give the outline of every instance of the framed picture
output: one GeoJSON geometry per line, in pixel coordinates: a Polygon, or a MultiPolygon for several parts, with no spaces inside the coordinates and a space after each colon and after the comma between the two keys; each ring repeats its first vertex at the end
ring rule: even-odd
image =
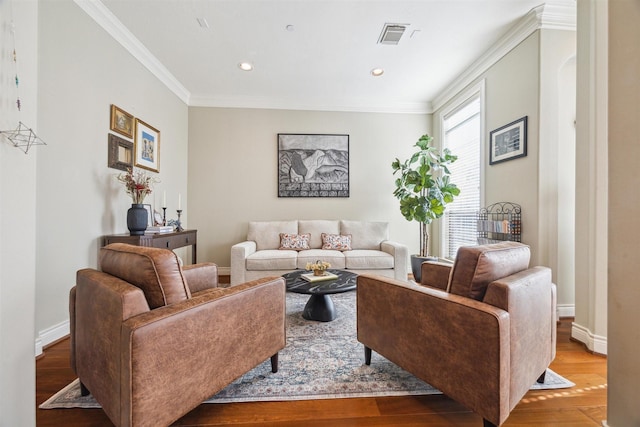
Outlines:
{"type": "Polygon", "coordinates": [[[152,208],[150,204],[145,204],[143,205],[147,213],[147,227],[149,227],[154,226],[153,213],[153,212],[152,208]]]}
{"type": "Polygon", "coordinates": [[[133,143],[117,136],[113,134],[108,134],[108,167],[121,170],[125,170],[133,166],[133,143]]]}
{"type": "Polygon", "coordinates": [[[278,134],[278,197],[349,197],[349,135],[339,134],[278,134]]]}
{"type": "Polygon", "coordinates": [[[159,173],[160,138],[160,131],[156,129],[144,122],[138,119],[135,119],[135,165],[142,168],[159,173]]]}
{"type": "Polygon", "coordinates": [[[490,165],[526,156],[527,154],[527,115],[495,130],[490,132],[490,165]]]}
{"type": "Polygon", "coordinates": [[[134,122],[134,117],[130,114],[116,106],[112,104],[111,107],[111,114],[110,129],[123,135],[129,138],[133,138],[134,122]]]}

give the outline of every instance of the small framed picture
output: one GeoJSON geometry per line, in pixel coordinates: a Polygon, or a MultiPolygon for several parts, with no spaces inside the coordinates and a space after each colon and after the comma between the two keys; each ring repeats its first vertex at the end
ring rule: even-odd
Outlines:
{"type": "Polygon", "coordinates": [[[526,156],[527,154],[527,115],[499,128],[490,132],[490,165],[526,156]]]}
{"type": "Polygon", "coordinates": [[[159,172],[160,138],[160,131],[139,119],[135,119],[135,165],[142,168],[155,172],[159,172]]]}
{"type": "Polygon", "coordinates": [[[108,167],[125,171],[133,165],[133,143],[117,136],[113,134],[108,134],[108,167]]]}
{"type": "Polygon", "coordinates": [[[154,226],[153,213],[153,212],[152,208],[150,204],[145,204],[143,205],[147,213],[147,227],[149,227],[154,226]]]}
{"type": "Polygon", "coordinates": [[[159,211],[155,210],[154,211],[154,225],[156,226],[160,226],[164,225],[163,216],[159,211]]]}
{"type": "Polygon", "coordinates": [[[134,122],[134,117],[130,114],[116,106],[116,105],[111,104],[111,116],[110,129],[123,135],[129,138],[133,138],[134,122]]]}

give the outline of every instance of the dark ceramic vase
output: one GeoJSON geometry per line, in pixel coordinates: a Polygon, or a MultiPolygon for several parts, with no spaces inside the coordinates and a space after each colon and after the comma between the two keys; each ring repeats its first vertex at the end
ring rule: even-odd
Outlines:
{"type": "Polygon", "coordinates": [[[143,235],[146,229],[147,229],[148,213],[143,204],[132,204],[127,213],[127,226],[130,232],[130,235],[143,235]]]}

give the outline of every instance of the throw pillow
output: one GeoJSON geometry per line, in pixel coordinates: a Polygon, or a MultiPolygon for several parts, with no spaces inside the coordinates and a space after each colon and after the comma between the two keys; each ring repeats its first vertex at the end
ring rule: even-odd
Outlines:
{"type": "Polygon", "coordinates": [[[280,233],[280,245],[279,249],[284,250],[294,250],[298,251],[310,249],[309,243],[311,235],[309,234],[300,234],[302,235],[287,233],[280,233]]]}
{"type": "Polygon", "coordinates": [[[343,251],[347,251],[351,250],[351,235],[344,235],[330,234],[322,233],[322,243],[323,241],[322,249],[335,250],[343,251]]]}

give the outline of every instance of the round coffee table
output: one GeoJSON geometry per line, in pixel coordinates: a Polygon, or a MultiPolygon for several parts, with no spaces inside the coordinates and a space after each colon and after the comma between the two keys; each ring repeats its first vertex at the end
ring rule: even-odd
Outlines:
{"type": "Polygon", "coordinates": [[[342,293],[356,289],[356,284],[357,274],[342,270],[335,270],[331,269],[327,272],[337,275],[337,279],[311,282],[300,277],[304,274],[308,274],[311,272],[304,270],[297,270],[283,275],[286,281],[286,287],[288,291],[296,293],[311,295],[303,311],[303,317],[308,320],[313,320],[325,322],[331,321],[335,319],[337,314],[334,304],[330,297],[330,294],[342,293]]]}

